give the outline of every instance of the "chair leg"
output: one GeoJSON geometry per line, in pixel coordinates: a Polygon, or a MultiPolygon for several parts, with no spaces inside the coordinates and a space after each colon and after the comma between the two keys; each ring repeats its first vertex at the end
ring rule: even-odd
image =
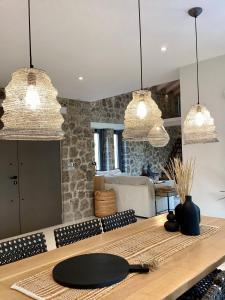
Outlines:
{"type": "Polygon", "coordinates": [[[168,193],[167,196],[167,201],[168,209],[168,213],[170,210],[170,198],[168,193]]]}

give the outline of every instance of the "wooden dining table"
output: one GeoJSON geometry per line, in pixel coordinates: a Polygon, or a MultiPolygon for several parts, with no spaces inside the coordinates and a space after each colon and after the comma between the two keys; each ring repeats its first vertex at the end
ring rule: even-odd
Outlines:
{"type": "MultiPolygon", "coordinates": [[[[103,299],[115,300],[113,299],[140,300],[175,299],[183,293],[225,261],[225,219],[209,217],[202,217],[202,223],[214,226],[219,226],[220,230],[213,235],[205,239],[199,240],[193,244],[169,257],[159,268],[147,274],[142,274],[132,277],[128,280],[112,289],[109,293],[100,298],[103,299]]],[[[0,267],[0,300],[27,300],[31,298],[21,293],[10,288],[12,284],[27,277],[35,274],[53,265],[62,260],[78,254],[86,252],[90,253],[96,246],[100,246],[111,243],[144,230],[148,230],[152,226],[162,226],[166,219],[166,215],[160,215],[134,224],[92,237],[64,247],[60,248],[7,265],[0,267]]]]}

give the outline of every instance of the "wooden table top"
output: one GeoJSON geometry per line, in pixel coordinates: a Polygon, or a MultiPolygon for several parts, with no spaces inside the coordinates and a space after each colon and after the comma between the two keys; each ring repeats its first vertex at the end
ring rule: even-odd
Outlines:
{"type": "MultiPolygon", "coordinates": [[[[156,270],[147,274],[140,274],[131,278],[115,288],[112,291],[102,298],[111,300],[118,299],[134,300],[165,299],[175,299],[218,266],[225,261],[225,219],[207,217],[203,217],[201,223],[224,227],[215,234],[206,239],[200,240],[188,247],[178,252],[172,256],[156,270]]],[[[4,266],[0,266],[0,300],[27,300],[31,298],[9,288],[12,284],[31,275],[39,272],[63,259],[76,255],[82,252],[91,252],[91,250],[100,246],[117,240],[139,231],[146,230],[153,225],[161,226],[165,221],[165,215],[161,215],[106,233],[54,250],[4,266]]]]}

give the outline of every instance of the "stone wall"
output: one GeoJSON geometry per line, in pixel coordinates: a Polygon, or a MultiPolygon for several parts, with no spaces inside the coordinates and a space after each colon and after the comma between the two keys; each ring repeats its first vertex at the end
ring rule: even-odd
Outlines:
{"type": "MultiPolygon", "coordinates": [[[[65,139],[62,143],[62,186],[64,217],[64,222],[75,220],[87,216],[93,215],[93,177],[95,172],[93,164],[94,157],[93,131],[90,127],[90,122],[119,123],[123,123],[125,110],[133,95],[130,93],[93,102],[85,102],[66,99],[59,99],[60,103],[67,108],[67,113],[64,117],[65,121],[63,126],[65,133],[65,139]]],[[[171,150],[175,139],[181,135],[180,128],[170,128],[168,131],[171,138],[170,143],[165,148],[153,148],[148,142],[123,142],[124,156],[124,162],[125,172],[131,175],[139,175],[143,164],[151,162],[153,171],[159,171],[159,164],[166,161],[171,150]]],[[[113,168],[113,134],[112,130],[107,130],[108,148],[109,150],[107,168],[113,168]]]]}
{"type": "Polygon", "coordinates": [[[65,120],[63,126],[65,133],[65,138],[62,142],[61,152],[62,158],[62,184],[63,206],[63,221],[66,222],[88,216],[93,215],[93,177],[95,172],[94,167],[92,164],[94,151],[93,138],[93,133],[90,127],[91,114],[90,103],[87,102],[77,101],[66,99],[58,99],[62,105],[67,107],[67,114],[63,116],[65,120]]]}
{"type": "Polygon", "coordinates": [[[126,108],[128,104],[132,99],[132,93],[126,93],[128,94],[124,94],[117,96],[93,102],[90,103],[91,111],[91,121],[93,122],[114,123],[119,124],[123,124],[124,122],[124,116],[126,108]]]}
{"type": "Polygon", "coordinates": [[[123,142],[124,146],[124,150],[125,162],[124,164],[125,168],[125,172],[131,175],[141,175],[142,166],[145,165],[145,166],[149,163],[151,166],[151,170],[155,172],[161,172],[160,164],[164,166],[168,160],[173,147],[175,142],[177,138],[181,137],[181,126],[176,126],[167,128],[168,133],[170,136],[170,140],[167,146],[162,148],[155,148],[147,142],[136,142],[138,143],[127,141],[123,142]]]}

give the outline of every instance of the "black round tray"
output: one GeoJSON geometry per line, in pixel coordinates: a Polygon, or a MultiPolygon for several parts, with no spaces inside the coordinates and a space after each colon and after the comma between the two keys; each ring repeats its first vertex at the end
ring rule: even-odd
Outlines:
{"type": "Polygon", "coordinates": [[[106,287],[119,282],[125,278],[130,271],[130,266],[128,262],[122,257],[110,254],[102,253],[94,253],[92,254],[86,254],[78,256],[73,257],[61,262],[54,267],[53,272],[53,277],[56,282],[64,286],[82,289],[90,289],[106,287]]]}

